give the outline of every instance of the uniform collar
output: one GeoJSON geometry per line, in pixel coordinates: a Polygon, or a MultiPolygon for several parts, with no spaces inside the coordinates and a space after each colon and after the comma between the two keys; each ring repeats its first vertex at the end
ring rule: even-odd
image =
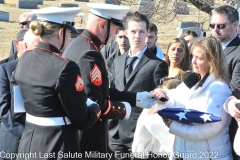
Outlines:
{"type": "Polygon", "coordinates": [[[98,48],[102,48],[101,47],[103,44],[99,38],[94,34],[90,31],[86,29],[80,34],[83,36],[89,38],[98,48]]]}
{"type": "Polygon", "coordinates": [[[39,42],[37,46],[37,48],[41,48],[40,49],[42,48],[49,51],[50,52],[54,52],[59,54],[60,56],[60,50],[58,49],[53,45],[47,42],[39,42]]]}

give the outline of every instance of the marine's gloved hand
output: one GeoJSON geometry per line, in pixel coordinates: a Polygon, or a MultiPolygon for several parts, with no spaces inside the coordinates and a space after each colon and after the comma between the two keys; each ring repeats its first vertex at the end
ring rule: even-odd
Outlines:
{"type": "Polygon", "coordinates": [[[88,106],[95,105],[99,106],[97,103],[88,98],[87,99],[86,103],[87,105],[88,106]]]}
{"type": "Polygon", "coordinates": [[[187,72],[184,74],[183,81],[185,84],[189,89],[193,87],[201,78],[200,74],[193,72],[187,72]]]}
{"type": "Polygon", "coordinates": [[[155,99],[153,94],[145,91],[143,92],[137,92],[136,99],[136,106],[140,107],[141,108],[146,108],[148,109],[158,102],[160,100],[155,99]]]}

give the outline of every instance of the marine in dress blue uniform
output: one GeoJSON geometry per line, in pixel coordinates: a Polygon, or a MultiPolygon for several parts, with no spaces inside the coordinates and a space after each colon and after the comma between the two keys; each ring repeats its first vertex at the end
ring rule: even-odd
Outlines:
{"type": "MultiPolygon", "coordinates": [[[[98,105],[87,99],[84,89],[85,85],[77,64],[72,61],[61,57],[60,53],[60,49],[64,49],[70,37],[70,30],[76,33],[76,29],[73,26],[74,17],[82,8],[66,8],[52,7],[33,11],[32,12],[38,15],[38,20],[31,22],[30,26],[34,34],[40,36],[41,40],[35,49],[24,54],[19,61],[15,73],[13,77],[19,86],[24,100],[24,106],[26,110],[26,122],[24,131],[20,143],[18,152],[23,154],[26,153],[37,153],[32,155],[29,159],[81,159],[79,141],[78,129],[87,129],[99,119],[101,113],[98,105]],[[46,24],[51,28],[51,24],[56,26],[52,28],[52,34],[49,28],[45,28],[46,24]],[[87,101],[89,105],[86,104],[87,101]]],[[[23,156],[17,159],[24,159],[27,158],[23,156]]]]}
{"type": "MultiPolygon", "coordinates": [[[[70,43],[64,52],[62,56],[70,59],[74,61],[79,65],[81,74],[83,78],[85,85],[85,89],[87,97],[98,103],[101,109],[102,114],[100,119],[90,128],[84,131],[83,130],[81,141],[80,143],[82,154],[89,153],[106,153],[110,152],[109,150],[108,123],[108,119],[126,119],[129,117],[131,109],[129,103],[134,106],[136,105],[136,100],[139,94],[135,92],[118,91],[117,89],[109,88],[109,83],[108,74],[105,61],[103,57],[99,51],[102,45],[106,44],[110,38],[112,33],[110,31],[111,27],[114,26],[122,25],[122,19],[125,14],[129,11],[128,7],[119,6],[99,3],[90,3],[86,4],[90,7],[90,14],[91,18],[96,18],[99,23],[94,26],[89,21],[85,30],[74,40],[70,43]],[[97,36],[101,31],[102,36],[97,36]],[[95,32],[93,28],[97,28],[97,32],[95,29],[95,32]],[[119,101],[128,101],[123,103],[119,101]],[[107,32],[104,36],[103,32],[107,32]]],[[[146,97],[145,102],[153,102],[150,92],[146,97]]],[[[109,157],[105,158],[99,157],[93,157],[83,157],[90,159],[108,159],[109,157]]]]}

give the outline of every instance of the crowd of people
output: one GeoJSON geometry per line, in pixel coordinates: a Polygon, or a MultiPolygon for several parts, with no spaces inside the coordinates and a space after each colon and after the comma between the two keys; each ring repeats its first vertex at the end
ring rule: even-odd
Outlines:
{"type": "MultiPolygon", "coordinates": [[[[12,41],[12,47],[8,58],[0,61],[0,160],[15,159],[23,160],[28,159],[79,159],[136,160],[142,159],[157,160],[184,160],[199,159],[240,160],[240,132],[238,128],[240,116],[240,39],[237,34],[239,18],[237,10],[230,6],[224,5],[212,10],[210,25],[213,33],[208,37],[200,37],[193,31],[187,31],[178,38],[171,39],[164,53],[156,44],[159,37],[157,25],[149,21],[146,15],[136,12],[130,12],[130,7],[99,3],[86,3],[90,9],[86,27],[79,36],[70,41],[71,33],[79,33],[74,26],[74,16],[82,10],[78,7],[54,7],[44,8],[25,13],[19,16],[21,30],[17,33],[16,39],[12,41]],[[156,113],[163,108],[177,108],[192,109],[219,116],[221,121],[212,123],[192,124],[187,124],[168,119],[163,119],[156,113]],[[26,112],[17,112],[17,98],[23,96],[23,107],[26,112]],[[20,96],[16,91],[18,86],[21,92],[20,96]]],[[[204,121],[210,120],[205,117],[204,121]]]]}

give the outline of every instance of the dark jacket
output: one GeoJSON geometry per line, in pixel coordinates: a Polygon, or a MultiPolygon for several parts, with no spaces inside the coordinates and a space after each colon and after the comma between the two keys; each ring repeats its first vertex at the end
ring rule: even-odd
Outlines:
{"type": "Polygon", "coordinates": [[[8,62],[13,61],[17,59],[17,51],[15,54],[7,58],[0,61],[0,64],[3,64],[8,62]]]}
{"type": "MultiPolygon", "coordinates": [[[[127,57],[128,53],[122,55],[115,58],[113,62],[114,78],[114,85],[118,90],[135,92],[150,91],[154,90],[160,83],[160,79],[168,75],[168,68],[166,63],[155,56],[152,52],[147,49],[144,53],[141,58],[136,65],[131,74],[129,80],[125,83],[125,73],[124,75],[125,70],[127,57]]],[[[128,120],[109,120],[109,130],[110,136],[114,136],[118,132],[120,140],[124,143],[132,143],[135,130],[138,117],[142,111],[142,108],[132,106],[132,111],[130,116],[128,120]]]]}
{"type": "Polygon", "coordinates": [[[123,101],[124,100],[129,102],[135,106],[136,100],[136,93],[130,93],[120,92],[115,89],[110,89],[113,93],[109,95],[109,84],[108,74],[105,61],[103,57],[99,51],[102,44],[98,37],[94,35],[87,30],[84,30],[81,35],[71,42],[66,49],[63,54],[63,56],[70,59],[74,61],[79,65],[80,71],[84,81],[85,85],[85,90],[88,98],[93,100],[98,103],[100,107],[102,112],[101,119],[90,128],[90,129],[83,131],[82,135],[81,144],[82,153],[93,151],[97,151],[101,153],[105,153],[109,152],[108,145],[108,119],[123,119],[126,114],[126,109],[124,104],[115,100],[123,101]]]}
{"type": "MultiPolygon", "coordinates": [[[[19,60],[16,60],[0,65],[0,118],[2,121],[0,127],[0,151],[4,151],[6,153],[17,153],[18,147],[24,128],[25,118],[25,114],[14,114],[13,111],[13,106],[11,102],[12,96],[11,98],[12,91],[11,76],[17,65],[18,61],[19,60]]],[[[3,157],[1,158],[4,158],[4,154],[3,157]]]]}
{"type": "MultiPolygon", "coordinates": [[[[78,129],[87,129],[96,122],[99,117],[99,107],[96,105],[87,106],[86,103],[87,98],[84,89],[84,84],[78,66],[72,61],[63,58],[59,55],[60,51],[54,46],[48,43],[40,42],[34,50],[24,53],[18,63],[14,77],[15,80],[19,86],[24,100],[24,106],[26,110],[26,119],[25,128],[20,143],[18,152],[31,153],[37,152],[37,158],[40,158],[39,152],[51,154],[55,153],[57,159],[64,159],[64,157],[57,157],[59,152],[70,153],[80,152],[78,129]],[[28,121],[28,115],[47,118],[50,117],[67,117],[71,120],[71,124],[67,125],[64,119],[65,125],[50,126],[42,125],[36,125],[33,123],[28,121]]],[[[45,159],[50,159],[54,157],[42,158],[45,159]]],[[[24,157],[18,159],[26,159],[24,157]]]]}
{"type": "MultiPolygon", "coordinates": [[[[225,54],[228,66],[228,71],[230,82],[230,88],[233,93],[233,95],[240,99],[240,40],[238,36],[236,36],[227,46],[224,50],[224,54],[225,54]]],[[[232,144],[234,144],[233,143],[238,127],[236,120],[233,118],[231,123],[229,129],[230,140],[232,144]]],[[[236,155],[234,151],[233,152],[234,159],[236,159],[236,155]]]]}

